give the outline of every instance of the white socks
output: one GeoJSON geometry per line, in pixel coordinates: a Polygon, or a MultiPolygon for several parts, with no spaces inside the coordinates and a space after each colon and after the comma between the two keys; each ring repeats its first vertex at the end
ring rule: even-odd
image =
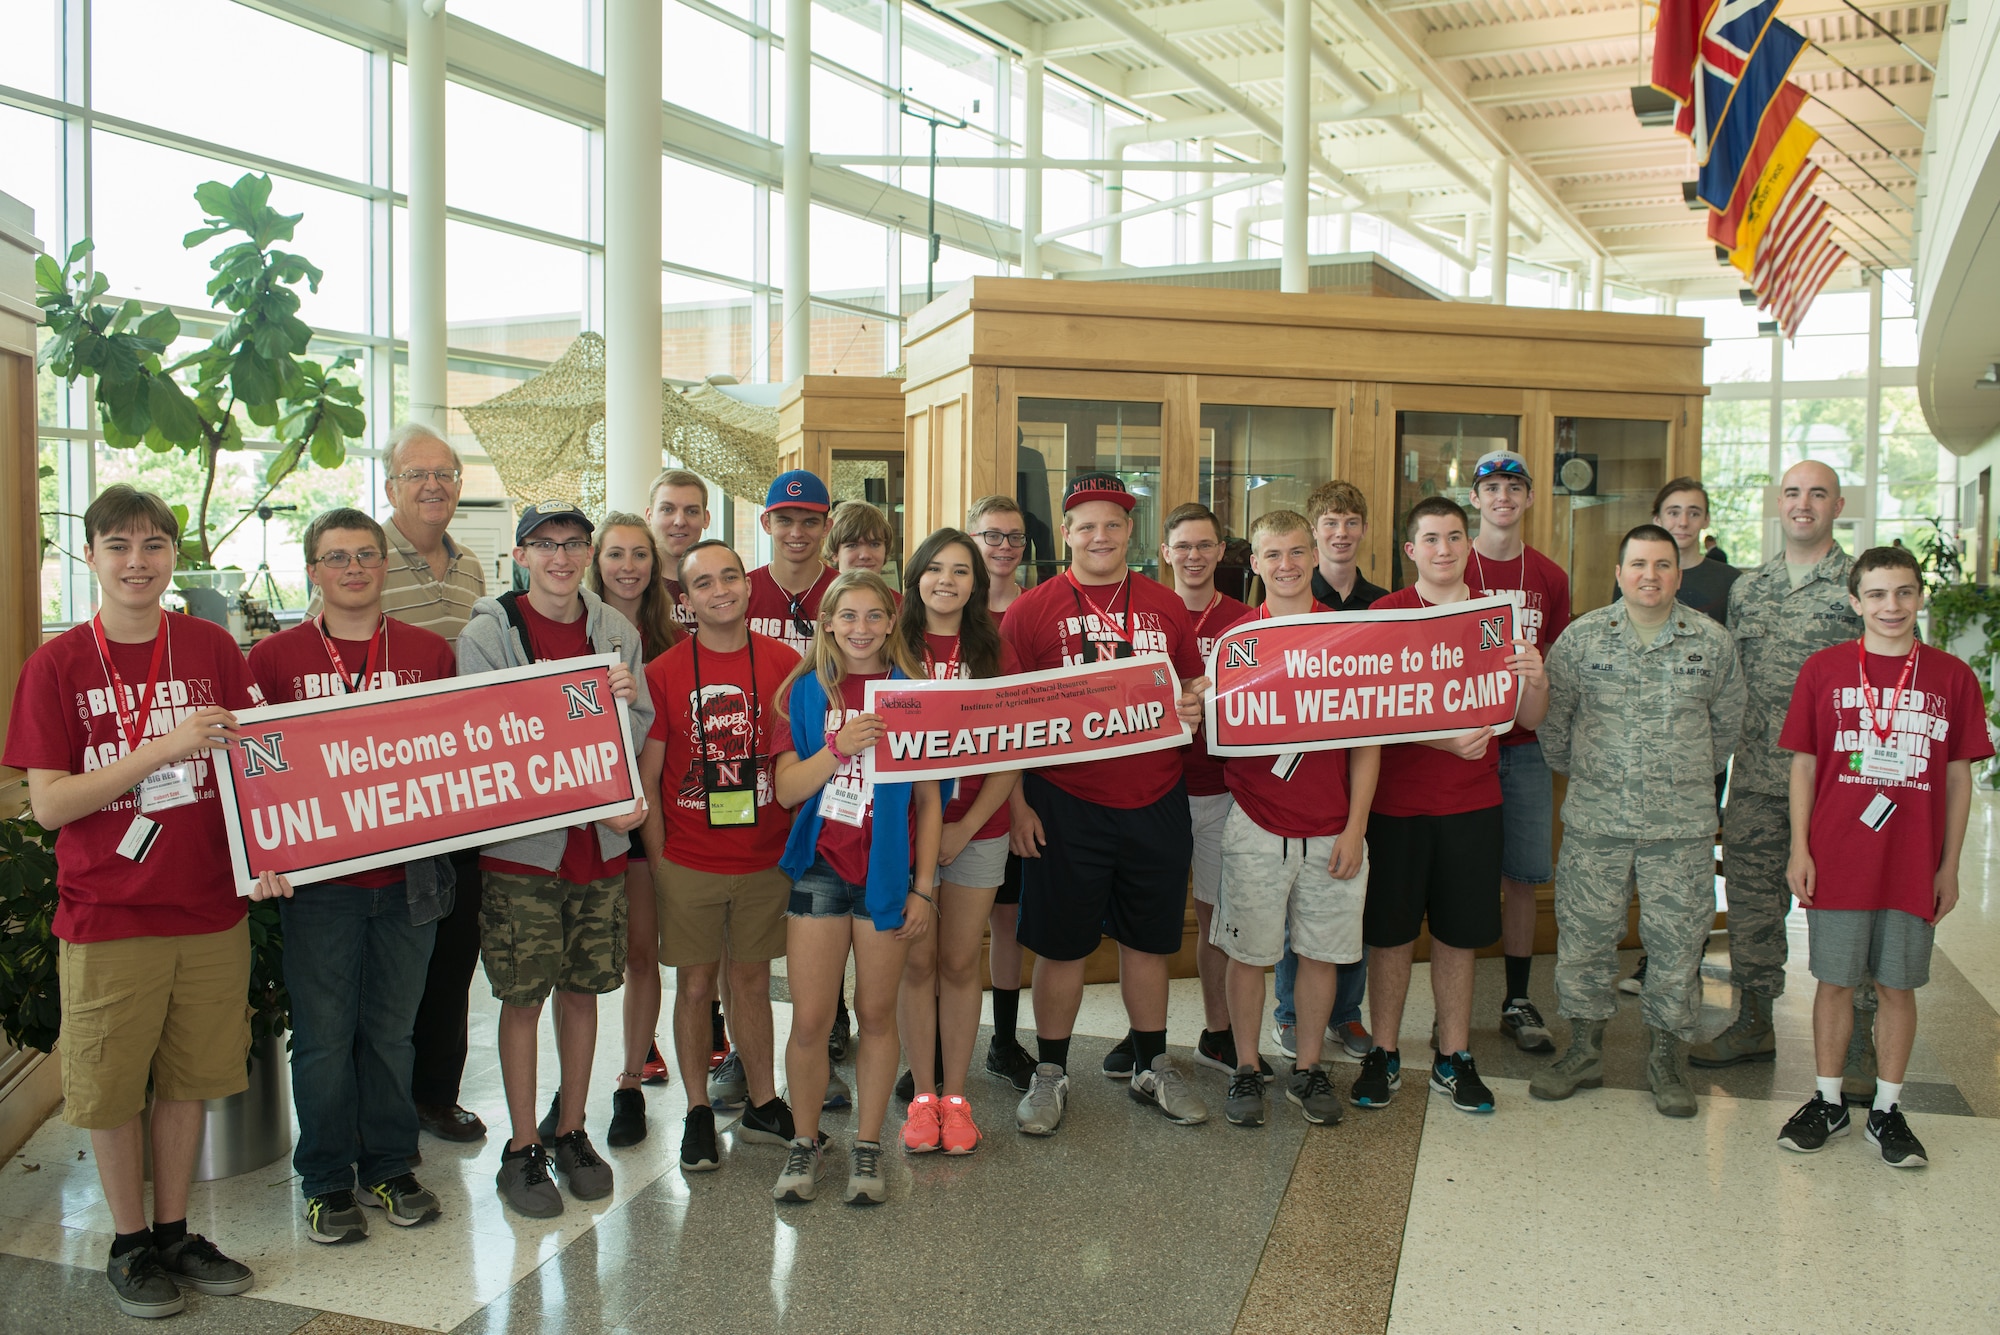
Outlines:
{"type": "Polygon", "coordinates": [[[1827,1102],[1837,1107],[1842,1105],[1842,1085],[1843,1077],[1838,1075],[1831,1077],[1816,1077],[1818,1095],[1827,1102]]]}
{"type": "Polygon", "coordinates": [[[1898,1103],[1903,1086],[1901,1082],[1888,1082],[1878,1078],[1872,1108],[1876,1111],[1887,1111],[1898,1103]]]}

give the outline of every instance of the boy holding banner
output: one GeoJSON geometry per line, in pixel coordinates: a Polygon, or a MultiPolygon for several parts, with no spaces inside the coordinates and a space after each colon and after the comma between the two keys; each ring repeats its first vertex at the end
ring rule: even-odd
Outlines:
{"type": "MultiPolygon", "coordinates": [[[[1414,941],[1428,920],[1438,1045],[1433,1058],[1429,1084],[1462,1111],[1487,1114],[1495,1108],[1492,1093],[1479,1077],[1469,1048],[1474,952],[1499,938],[1502,829],[1498,747],[1491,726],[1447,738],[1388,746],[1383,753],[1371,820],[1373,865],[1364,914],[1363,937],[1370,950],[1370,1012],[1376,1045],[1365,1058],[1350,1097],[1360,1108],[1384,1108],[1400,1084],[1399,1029],[1410,980],[1414,941]]],[[[1373,611],[1424,607],[1470,600],[1474,595],[1465,578],[1469,546],[1465,511],[1446,496],[1433,495],[1416,502],[1407,521],[1404,553],[1416,569],[1416,583],[1376,601],[1373,611]]],[[[1532,728],[1542,722],[1548,691],[1539,652],[1523,639],[1506,661],[1519,686],[1516,726],[1532,728]]]]}
{"type": "MultiPolygon", "coordinates": [[[[292,1002],[291,1069],[300,1136],[294,1154],[310,1239],[332,1245],[366,1237],[367,1223],[354,1189],[358,1168],[362,1203],[382,1210],[390,1225],[409,1228],[437,1217],[440,1203],[408,1170],[417,1152],[419,1125],[410,1085],[415,1056],[412,1035],[439,920],[451,910],[451,888],[433,871],[407,880],[404,866],[389,866],[299,888],[278,904],[285,937],[285,980],[292,1002]]],[[[320,614],[256,644],[248,662],[267,703],[280,704],[452,677],[457,669],[454,649],[441,635],[384,617],[382,603],[389,547],[383,527],[362,511],[340,507],[315,517],[303,536],[308,578],[319,597],[320,614]]]]}

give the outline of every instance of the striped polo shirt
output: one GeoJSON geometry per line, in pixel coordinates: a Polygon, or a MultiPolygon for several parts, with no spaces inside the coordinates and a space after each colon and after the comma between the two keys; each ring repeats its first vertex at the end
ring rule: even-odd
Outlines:
{"type": "MultiPolygon", "coordinates": [[[[486,583],[479,557],[445,535],[444,542],[450,558],[442,581],[433,577],[429,563],[402,534],[391,518],[382,522],[389,541],[382,606],[384,613],[402,622],[428,630],[454,643],[471,616],[474,603],[486,594],[486,583]]],[[[316,591],[307,609],[309,615],[319,612],[321,601],[316,591]]]]}

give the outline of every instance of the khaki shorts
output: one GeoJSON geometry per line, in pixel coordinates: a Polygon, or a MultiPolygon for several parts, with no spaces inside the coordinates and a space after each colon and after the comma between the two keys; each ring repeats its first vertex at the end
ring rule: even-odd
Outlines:
{"type": "Polygon", "coordinates": [[[627,951],[626,923],[627,909],[623,874],[580,885],[553,876],[530,876],[507,872],[484,871],[480,910],[481,958],[495,997],[504,1004],[527,1007],[540,1004],[555,990],[585,994],[613,992],[623,985],[627,951]]]}
{"type": "Polygon", "coordinates": [[[793,883],[777,868],[746,874],[718,874],[685,867],[666,858],[657,890],[661,964],[672,968],[720,963],[725,954],[734,962],[764,962],[786,954],[785,913],[793,883]]]}
{"type": "Polygon", "coordinates": [[[157,1098],[172,1101],[223,1098],[244,1090],[251,1030],[247,995],[251,958],[246,920],[216,933],[171,937],[145,937],[89,943],[60,942],[61,1035],[59,1047],[66,1122],[93,1131],[123,1126],[144,1109],[149,1076],[157,1098]]]}

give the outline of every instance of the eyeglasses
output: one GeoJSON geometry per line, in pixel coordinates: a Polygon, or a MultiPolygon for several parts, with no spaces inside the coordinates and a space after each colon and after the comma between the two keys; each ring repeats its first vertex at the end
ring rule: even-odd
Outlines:
{"type": "Polygon", "coordinates": [[[546,539],[529,539],[523,542],[523,548],[546,555],[559,551],[572,556],[585,554],[591,550],[592,544],[588,539],[579,538],[558,542],[546,539]]]}
{"type": "Polygon", "coordinates": [[[334,551],[319,555],[312,564],[322,565],[337,571],[344,570],[352,563],[363,569],[376,569],[384,563],[385,554],[375,549],[364,549],[358,552],[334,551]]]}
{"type": "Polygon", "coordinates": [[[1493,476],[1513,476],[1526,478],[1528,472],[1520,461],[1509,458],[1479,462],[1474,471],[1475,480],[1493,476]]]}
{"type": "Polygon", "coordinates": [[[455,468],[448,469],[409,469],[391,476],[391,480],[414,485],[420,485],[427,481],[433,481],[445,485],[452,485],[458,483],[462,476],[462,470],[455,468]]]}
{"type": "Polygon", "coordinates": [[[1176,543],[1169,546],[1168,550],[1176,558],[1184,559],[1192,555],[1208,556],[1218,550],[1221,544],[1213,541],[1204,541],[1191,544],[1185,543],[1176,543]]]}
{"type": "Polygon", "coordinates": [[[1017,549],[1024,548],[1027,543],[1026,532],[1014,533],[998,530],[986,529],[972,535],[987,545],[997,547],[1002,545],[1017,549]]]}

